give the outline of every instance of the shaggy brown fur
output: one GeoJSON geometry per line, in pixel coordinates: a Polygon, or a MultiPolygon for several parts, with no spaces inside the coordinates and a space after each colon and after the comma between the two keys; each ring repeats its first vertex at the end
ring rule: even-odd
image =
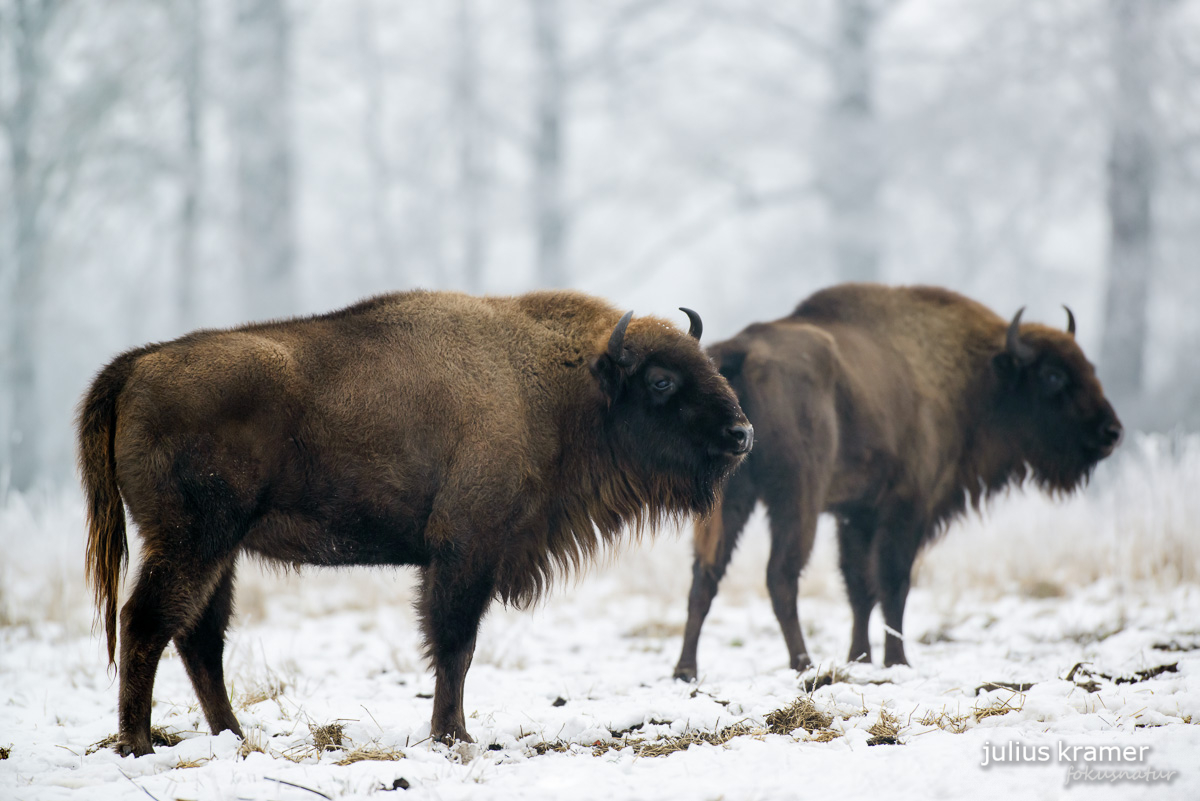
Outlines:
{"type": "Polygon", "coordinates": [[[89,503],[88,569],[113,660],[117,644],[117,596],[127,552],[122,501],[143,537],[142,564],[129,600],[121,610],[119,733],[125,752],[150,753],[150,700],[157,663],[167,642],[174,639],[213,732],[239,729],[224,686],[221,650],[232,609],[235,563],[242,552],[293,565],[418,565],[423,573],[418,609],[437,680],[432,721],[434,737],[468,740],[461,693],[480,619],[494,597],[520,607],[540,596],[556,568],[576,565],[626,527],[653,526],[664,517],[709,513],[727,476],[749,449],[753,435],[731,389],[698,346],[699,318],[688,335],[656,317],[630,320],[602,301],[570,292],[544,292],[509,298],[480,298],[451,293],[412,292],[378,297],[328,315],[197,333],[123,354],[101,372],[80,407],[80,460],[89,503]]]}
{"type": "MultiPolygon", "coordinates": [[[[694,679],[699,632],[743,526],[759,499],[768,509],[773,537],[766,581],[794,669],[810,666],[797,614],[797,581],[812,546],[819,513],[830,512],[837,518],[841,565],[854,615],[850,660],[871,659],[866,624],[878,600],[887,626],[899,634],[914,557],[947,522],[991,493],[1029,476],[1045,490],[1071,493],[1116,446],[1122,429],[1089,363],[1073,339],[1073,316],[1067,333],[1036,324],[1020,324],[1020,312],[1010,324],[976,302],[944,289],[850,284],[819,291],[782,320],[752,326],[709,349],[757,430],[759,446],[728,484],[719,513],[696,524],[693,578],[683,649],[674,675],[694,679]]],[[[885,664],[906,664],[902,638],[889,633],[885,640],[885,664]]]]}

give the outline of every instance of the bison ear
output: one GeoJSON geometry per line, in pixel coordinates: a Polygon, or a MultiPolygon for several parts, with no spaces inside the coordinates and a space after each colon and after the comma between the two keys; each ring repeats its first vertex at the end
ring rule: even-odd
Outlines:
{"type": "Polygon", "coordinates": [[[610,402],[615,402],[620,395],[625,382],[625,370],[612,359],[607,353],[603,353],[591,361],[590,370],[610,402]]]}
{"type": "Polygon", "coordinates": [[[1006,350],[996,354],[993,358],[993,367],[1002,384],[1007,387],[1012,387],[1017,383],[1018,377],[1021,369],[1021,365],[1015,357],[1006,350]]]}

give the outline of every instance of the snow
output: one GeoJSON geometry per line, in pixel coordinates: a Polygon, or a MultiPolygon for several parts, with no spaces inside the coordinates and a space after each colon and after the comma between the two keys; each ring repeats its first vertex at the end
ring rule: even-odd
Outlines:
{"type": "MultiPolygon", "coordinates": [[[[478,744],[448,747],[428,741],[433,681],[420,656],[409,571],[331,571],[279,576],[246,562],[240,567],[240,617],[231,631],[226,663],[234,705],[252,751],[230,733],[210,736],[177,655],[168,648],[155,684],[154,724],[184,739],[138,760],[93,745],[116,732],[116,686],[97,637],[90,634],[90,601],[81,585],[83,510],[78,498],[12,499],[0,512],[0,675],[0,778],[0,799],[273,799],[479,799],[786,799],[801,798],[1200,798],[1200,612],[1194,526],[1200,502],[1183,489],[1196,486],[1195,440],[1162,449],[1162,443],[1127,443],[1128,455],[1077,497],[1057,502],[1021,492],[995,502],[986,515],[954,527],[925,560],[905,618],[910,668],[843,664],[851,626],[827,530],[802,583],[801,615],[816,670],[799,677],[786,666],[786,652],[762,585],[766,526],[754,518],[703,632],[697,684],[671,680],[685,616],[690,562],[688,536],[667,531],[556,589],[535,611],[494,610],[485,621],[466,688],[467,723],[478,744]],[[807,694],[800,680],[833,669],[839,679],[810,693],[816,709],[832,716],[834,739],[819,743],[804,730],[767,734],[767,715],[807,694]],[[1119,763],[1076,763],[1092,770],[1092,781],[1071,783],[1063,751],[1075,747],[1148,747],[1143,759],[1119,763]],[[639,755],[633,741],[715,732],[740,722],[752,730],[721,745],[698,744],[662,757],[639,755]],[[340,723],[344,747],[320,753],[313,729],[340,723]],[[896,719],[898,744],[868,745],[884,714],[896,719]],[[357,749],[403,753],[403,759],[339,764],[357,749]],[[1128,527],[1121,547],[1103,545],[1105,523],[1153,521],[1128,527]],[[1102,780],[1112,770],[1172,773],[1170,780],[1102,780]],[[1081,573],[1044,562],[1073,550],[1087,567],[1081,573]],[[985,754],[1015,752],[1045,759],[982,765],[985,754]],[[1172,494],[1170,509],[1145,486],[1147,475],[1172,494]],[[1173,664],[1176,669],[1136,681],[1136,672],[1173,664]],[[989,681],[1031,686],[979,690],[989,681]],[[1048,524],[1058,532],[1052,543],[1041,529],[1048,524]]],[[[881,652],[882,630],[876,620],[872,645],[881,652]]]]}

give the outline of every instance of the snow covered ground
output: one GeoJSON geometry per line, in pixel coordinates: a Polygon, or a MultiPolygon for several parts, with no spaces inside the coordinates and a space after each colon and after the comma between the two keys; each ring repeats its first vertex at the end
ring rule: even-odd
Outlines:
{"type": "Polygon", "coordinates": [[[802,582],[801,616],[817,669],[800,678],[786,667],[783,644],[763,589],[765,520],[754,519],[703,633],[698,684],[670,679],[682,635],[690,561],[688,537],[667,532],[560,587],[532,613],[496,609],[485,622],[467,685],[468,724],[478,745],[449,748],[428,741],[433,681],[420,658],[408,571],[339,571],[282,577],[242,564],[239,607],[226,659],[235,707],[248,740],[208,734],[180,661],[168,648],[155,687],[154,725],[183,739],[137,760],[95,746],[116,731],[116,687],[90,626],[91,608],[82,582],[83,512],[77,499],[11,499],[0,518],[0,799],[190,799],[511,798],[530,799],[1053,798],[1200,798],[1200,439],[1132,439],[1085,493],[1062,502],[1020,492],[992,503],[985,516],[961,522],[924,559],[905,619],[911,668],[843,664],[851,626],[827,529],[802,582]],[[808,693],[801,680],[832,671],[832,681],[808,693]],[[1090,762],[1114,745],[1128,761],[1090,762]]]}

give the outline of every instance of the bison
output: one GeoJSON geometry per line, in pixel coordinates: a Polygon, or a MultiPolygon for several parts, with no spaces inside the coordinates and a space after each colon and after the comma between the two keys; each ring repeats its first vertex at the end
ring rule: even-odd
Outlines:
{"type": "Polygon", "coordinates": [[[436,676],[431,729],[435,739],[470,741],[463,714],[463,688],[481,619],[493,598],[521,608],[539,597],[556,571],[579,563],[628,526],[637,530],[715,507],[724,481],[752,446],[753,433],[731,389],[699,346],[701,319],[691,310],[688,334],[657,318],[624,316],[605,302],[574,292],[541,292],[505,298],[419,291],[379,296],[330,314],[195,333],[121,354],[100,372],[81,404],[77,428],[89,517],[87,567],[114,664],[118,587],[128,558],[123,501],[143,540],[140,570],[120,617],[118,750],[136,755],[151,754],[151,698],[157,666],[166,643],[174,641],[212,731],[240,733],[223,680],[222,652],[233,605],[235,564],[242,554],[288,565],[414,565],[420,569],[418,609],[426,651],[436,676]]]}
{"type": "Polygon", "coordinates": [[[886,629],[884,664],[907,664],[902,638],[902,619],[914,557],[956,516],[998,490],[1028,479],[1056,494],[1073,492],[1121,440],[1122,428],[1091,366],[1074,339],[1075,320],[1069,309],[1067,332],[1021,321],[1019,310],[1009,324],[979,303],[942,288],[846,284],[815,293],[782,320],[751,325],[730,340],[714,344],[708,351],[734,389],[759,438],[754,452],[730,479],[718,511],[695,526],[693,575],[684,640],[674,676],[690,681],[696,677],[698,635],[742,529],[759,499],[768,509],[771,537],[767,582],[773,609],[784,635],[791,667],[801,670],[811,665],[799,624],[796,583],[812,547],[819,514],[829,511],[836,519],[842,572],[854,617],[849,660],[871,660],[867,623],[877,601],[881,605],[886,629]]]}

